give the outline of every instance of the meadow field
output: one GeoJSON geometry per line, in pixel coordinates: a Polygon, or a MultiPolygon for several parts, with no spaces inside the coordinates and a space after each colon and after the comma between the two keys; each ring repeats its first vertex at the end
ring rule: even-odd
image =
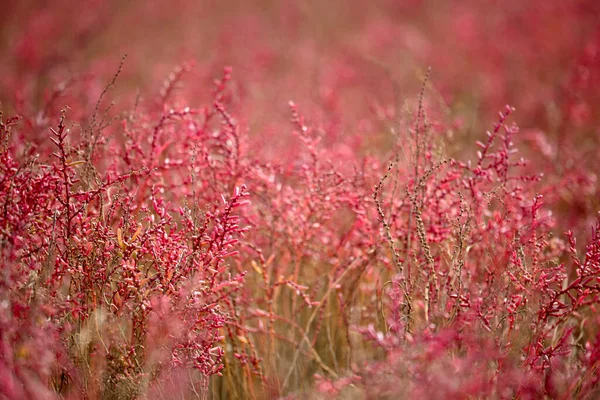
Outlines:
{"type": "Polygon", "coordinates": [[[277,0],[143,0],[4,0],[0,14],[0,296],[0,399],[432,399],[600,399],[600,3],[596,0],[460,0],[277,0]]]}

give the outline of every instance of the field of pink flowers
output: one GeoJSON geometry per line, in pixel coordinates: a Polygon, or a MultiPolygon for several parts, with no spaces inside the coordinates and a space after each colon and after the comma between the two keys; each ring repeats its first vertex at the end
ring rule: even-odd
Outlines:
{"type": "Polygon", "coordinates": [[[173,0],[168,2],[133,0],[5,0],[0,15],[0,313],[0,399],[595,399],[600,395],[600,6],[597,0],[546,1],[320,0],[173,0]]]}

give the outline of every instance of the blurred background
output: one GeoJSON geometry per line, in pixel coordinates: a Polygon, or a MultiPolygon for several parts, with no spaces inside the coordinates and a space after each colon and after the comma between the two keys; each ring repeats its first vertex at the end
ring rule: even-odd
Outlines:
{"type": "Polygon", "coordinates": [[[597,153],[600,134],[600,3],[596,0],[576,0],[565,2],[538,0],[523,1],[469,0],[458,2],[436,0],[324,1],[261,0],[257,1],[146,1],[94,0],[82,2],[67,0],[40,1],[4,0],[0,20],[0,48],[4,60],[0,65],[0,97],[5,113],[31,114],[57,93],[68,97],[68,86],[86,85],[73,102],[87,105],[88,115],[104,87],[116,72],[122,55],[127,55],[125,66],[109,98],[121,109],[134,106],[137,92],[143,98],[152,98],[175,67],[195,63],[175,97],[193,107],[210,98],[210,84],[226,64],[233,67],[235,113],[266,158],[276,157],[287,143],[280,124],[289,121],[288,100],[298,102],[303,113],[327,132],[325,143],[344,153],[344,145],[368,153],[389,145],[389,133],[377,120],[396,120],[406,109],[412,111],[428,67],[432,67],[425,100],[437,119],[448,127],[443,133],[450,153],[459,157],[466,143],[472,143],[491,127],[506,103],[516,107],[515,119],[522,129],[520,149],[548,176],[564,187],[558,209],[572,221],[582,221],[586,227],[595,216],[598,204],[581,198],[597,196],[597,153]],[[578,182],[560,183],[566,169],[578,182]]]}

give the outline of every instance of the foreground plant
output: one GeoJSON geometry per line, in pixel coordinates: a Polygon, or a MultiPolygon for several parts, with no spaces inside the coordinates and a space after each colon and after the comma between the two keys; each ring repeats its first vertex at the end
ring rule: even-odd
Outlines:
{"type": "Polygon", "coordinates": [[[541,194],[551,190],[536,169],[515,154],[520,129],[509,121],[514,110],[507,106],[468,162],[447,157],[437,136],[447,133],[443,114],[427,101],[427,82],[413,107],[373,105],[375,123],[360,129],[388,129],[392,151],[364,156],[360,146],[335,147],[329,140],[337,128],[326,122],[308,121],[297,104],[290,101],[290,156],[267,162],[264,141],[246,134],[248,129],[234,116],[244,95],[231,82],[230,67],[214,83],[209,104],[197,108],[178,98],[177,89],[193,67],[185,63],[171,74],[157,95],[117,114],[105,101],[122,68],[92,107],[56,107],[62,95],[50,96],[42,114],[3,119],[0,128],[0,229],[2,266],[0,303],[2,395],[9,398],[300,398],[325,394],[371,398],[428,398],[593,397],[597,390],[599,331],[595,311],[600,300],[600,245],[597,225],[583,258],[571,232],[563,240],[554,236],[558,228],[541,194]]]}
{"type": "Polygon", "coordinates": [[[382,241],[387,242],[391,260],[396,272],[382,288],[387,292],[387,310],[382,315],[383,330],[375,324],[358,328],[375,347],[384,350],[385,358],[354,369],[342,385],[322,376],[321,391],[332,394],[359,392],[369,398],[463,398],[468,395],[477,398],[592,398],[598,393],[597,382],[599,334],[596,312],[600,299],[598,251],[598,224],[594,229],[583,259],[577,254],[573,232],[566,232],[568,243],[553,236],[554,220],[536,192],[545,190],[541,177],[524,174],[527,163],[515,157],[518,127],[506,123],[514,109],[507,107],[485,141],[477,143],[476,161],[436,160],[428,137],[435,129],[427,124],[420,105],[408,158],[409,168],[401,169],[396,158],[375,188],[374,197],[382,227],[382,241]],[[383,185],[393,177],[396,188],[403,176],[407,177],[404,196],[395,195],[383,201],[383,185]]]}
{"type": "MultiPolygon", "coordinates": [[[[180,382],[184,391],[196,391],[195,385],[206,385],[209,376],[222,372],[222,328],[233,322],[229,300],[242,285],[244,274],[229,270],[228,263],[236,254],[236,242],[247,232],[237,212],[249,203],[246,185],[234,186],[238,178],[229,169],[238,153],[230,143],[232,133],[224,122],[222,136],[209,131],[208,124],[219,115],[225,116],[221,93],[229,75],[215,89],[215,104],[200,110],[164,108],[147,115],[131,114],[121,136],[106,135],[104,119],[96,118],[102,97],[88,127],[75,136],[68,127],[68,109],[62,109],[57,127],[49,129],[48,139],[55,147],[33,147],[27,142],[11,140],[19,118],[3,120],[0,183],[3,213],[0,220],[2,251],[2,392],[9,398],[48,398],[56,394],[79,397],[134,397],[144,392],[160,397],[166,383],[162,376],[198,371],[180,382]],[[173,144],[166,134],[183,135],[173,144]]],[[[27,128],[15,134],[27,137],[27,128]]]]}

